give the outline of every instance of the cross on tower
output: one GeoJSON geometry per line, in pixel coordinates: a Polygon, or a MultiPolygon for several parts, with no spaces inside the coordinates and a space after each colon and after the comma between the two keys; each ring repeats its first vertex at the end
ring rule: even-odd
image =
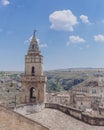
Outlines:
{"type": "Polygon", "coordinates": [[[34,37],[37,31],[36,28],[33,33],[34,37]]]}

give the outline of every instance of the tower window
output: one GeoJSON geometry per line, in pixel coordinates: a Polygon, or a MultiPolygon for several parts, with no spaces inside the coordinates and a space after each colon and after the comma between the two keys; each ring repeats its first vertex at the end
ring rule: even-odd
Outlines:
{"type": "Polygon", "coordinates": [[[34,49],[34,45],[32,45],[32,49],[34,49]]]}
{"type": "Polygon", "coordinates": [[[31,73],[33,77],[35,74],[35,67],[33,66],[31,70],[31,73]]]}
{"type": "Polygon", "coordinates": [[[83,105],[83,102],[81,102],[81,105],[83,105]]]}

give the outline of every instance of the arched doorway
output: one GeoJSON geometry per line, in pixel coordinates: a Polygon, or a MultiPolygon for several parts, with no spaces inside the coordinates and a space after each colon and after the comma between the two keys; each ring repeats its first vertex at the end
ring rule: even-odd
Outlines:
{"type": "Polygon", "coordinates": [[[36,89],[33,87],[31,88],[30,89],[30,101],[34,102],[35,100],[36,102],[36,95],[37,97],[36,93],[36,89]]]}

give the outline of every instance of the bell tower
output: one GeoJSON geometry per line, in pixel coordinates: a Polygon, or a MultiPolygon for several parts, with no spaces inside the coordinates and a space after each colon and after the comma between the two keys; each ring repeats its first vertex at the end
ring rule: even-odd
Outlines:
{"type": "Polygon", "coordinates": [[[43,67],[42,69],[43,61],[43,56],[42,56],[40,51],[38,42],[36,38],[36,31],[34,31],[32,38],[30,42],[30,45],[28,51],[26,56],[25,54],[25,73],[21,78],[21,82],[23,94],[22,93],[21,103],[29,103],[40,104],[45,102],[45,98],[46,84],[46,78],[43,74],[43,67]]]}

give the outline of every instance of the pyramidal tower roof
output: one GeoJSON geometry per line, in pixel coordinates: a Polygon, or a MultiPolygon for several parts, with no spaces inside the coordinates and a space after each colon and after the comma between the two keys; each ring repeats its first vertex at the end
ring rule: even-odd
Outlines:
{"type": "Polygon", "coordinates": [[[36,29],[33,34],[32,38],[30,42],[29,51],[28,49],[28,54],[40,53],[39,46],[39,44],[36,38],[36,29]]]}

